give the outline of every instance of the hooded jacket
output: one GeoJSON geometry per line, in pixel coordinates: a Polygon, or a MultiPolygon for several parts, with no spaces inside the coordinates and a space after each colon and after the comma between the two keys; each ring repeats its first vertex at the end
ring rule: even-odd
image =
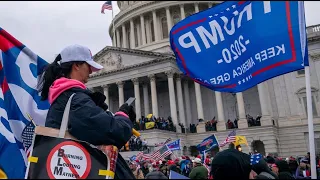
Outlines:
{"type": "MultiPolygon", "coordinates": [[[[118,149],[125,145],[132,135],[133,125],[125,113],[119,112],[113,116],[107,113],[92,100],[92,92],[88,90],[82,82],[73,79],[61,78],[55,81],[50,88],[48,100],[51,105],[47,114],[45,127],[60,129],[62,118],[66,104],[70,96],[75,93],[71,102],[68,126],[68,132],[76,138],[94,145],[113,145],[118,147],[118,149]]],[[[133,175],[125,161],[119,153],[116,168],[115,178],[121,178],[134,179],[133,175]]]]}

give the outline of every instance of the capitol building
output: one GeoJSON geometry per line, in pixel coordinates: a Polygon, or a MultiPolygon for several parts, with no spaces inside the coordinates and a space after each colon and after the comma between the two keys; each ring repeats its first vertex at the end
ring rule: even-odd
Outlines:
{"type": "MultiPolygon", "coordinates": [[[[130,97],[136,97],[135,106],[137,119],[151,113],[156,117],[170,117],[177,128],[179,122],[188,128],[190,124],[198,124],[196,133],[182,133],[179,127],[176,132],[154,129],[141,131],[142,139],[146,139],[151,146],[156,143],[165,141],[169,137],[173,140],[180,138],[182,149],[181,153],[190,154],[201,141],[214,133],[219,142],[223,142],[231,130],[226,128],[227,120],[239,119],[236,133],[246,137],[249,146],[241,146],[245,153],[257,148],[262,154],[275,153],[283,157],[305,155],[308,151],[308,135],[305,82],[304,70],[293,72],[273,78],[241,93],[237,94],[216,92],[201,86],[182,74],[176,64],[175,58],[171,50],[169,40],[169,33],[173,25],[186,17],[214,6],[223,1],[117,1],[120,11],[115,17],[110,25],[109,33],[112,39],[113,46],[107,46],[94,56],[95,61],[103,65],[104,69],[91,75],[87,86],[95,91],[102,91],[107,97],[106,102],[109,106],[110,111],[114,112],[130,97]],[[206,131],[202,122],[198,123],[200,118],[206,121],[211,120],[214,116],[218,122],[216,131],[206,131]],[[248,126],[246,118],[247,113],[254,117],[261,115],[261,126],[248,126]]],[[[320,152],[320,27],[316,25],[307,28],[309,57],[311,76],[312,102],[313,108],[316,154],[320,152]]]]}

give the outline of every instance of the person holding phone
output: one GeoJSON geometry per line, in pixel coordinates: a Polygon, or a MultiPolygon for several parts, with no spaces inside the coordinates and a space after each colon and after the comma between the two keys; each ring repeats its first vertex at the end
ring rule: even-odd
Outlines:
{"type": "MultiPolygon", "coordinates": [[[[94,93],[87,89],[86,84],[90,74],[103,68],[104,67],[94,61],[90,50],[86,47],[78,45],[72,45],[63,49],[53,62],[46,67],[41,77],[38,88],[41,95],[42,100],[48,100],[51,105],[47,114],[45,127],[60,129],[63,113],[67,102],[70,96],[75,93],[71,102],[68,129],[69,133],[76,138],[94,145],[114,145],[120,150],[132,136],[133,121],[135,121],[136,117],[133,107],[125,103],[119,109],[114,115],[106,112],[108,108],[104,101],[106,97],[101,93],[94,93]]],[[[118,154],[115,176],[116,179],[135,179],[127,164],[120,154],[118,154]]]]}

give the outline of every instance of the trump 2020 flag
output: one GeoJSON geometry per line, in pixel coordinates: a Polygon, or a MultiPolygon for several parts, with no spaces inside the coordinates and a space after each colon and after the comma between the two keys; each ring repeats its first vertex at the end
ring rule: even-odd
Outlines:
{"type": "Polygon", "coordinates": [[[167,143],[168,148],[172,151],[179,150],[181,149],[180,144],[180,139],[176,139],[178,140],[172,142],[168,144],[167,143]]]}
{"type": "Polygon", "coordinates": [[[175,53],[177,65],[182,72],[200,84],[212,90],[223,92],[241,92],[271,78],[287,73],[301,69],[308,65],[306,30],[303,1],[227,1],[214,7],[188,17],[176,24],[170,31],[170,44],[173,51],[175,53]]]}
{"type": "Polygon", "coordinates": [[[198,151],[203,152],[211,150],[214,147],[219,146],[217,139],[214,134],[206,138],[199,144],[197,146],[198,151]]]}
{"type": "Polygon", "coordinates": [[[0,114],[1,118],[0,127],[0,161],[1,167],[8,178],[24,178],[27,162],[25,149],[22,143],[22,132],[25,127],[30,121],[27,116],[28,113],[34,120],[36,124],[44,126],[46,115],[50,104],[46,101],[41,101],[37,89],[37,79],[43,69],[48,63],[38,56],[8,33],[4,29],[0,28],[0,86],[0,114]]]}

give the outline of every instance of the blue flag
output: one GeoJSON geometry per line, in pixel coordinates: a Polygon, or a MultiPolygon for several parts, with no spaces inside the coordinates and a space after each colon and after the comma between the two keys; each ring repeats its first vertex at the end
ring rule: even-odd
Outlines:
{"type": "Polygon", "coordinates": [[[170,170],[169,180],[170,179],[191,179],[178,173],[174,171],[170,170]]]}
{"type": "Polygon", "coordinates": [[[24,178],[26,167],[26,152],[29,150],[22,144],[22,133],[25,128],[30,122],[27,113],[31,116],[37,125],[44,126],[46,115],[50,105],[47,101],[41,101],[37,88],[37,79],[42,72],[44,68],[48,63],[42,59],[0,27],[0,83],[1,87],[0,92],[0,114],[1,118],[0,127],[0,164],[2,169],[9,179],[15,178],[22,179],[24,178]]]}
{"type": "Polygon", "coordinates": [[[180,150],[181,149],[180,146],[180,139],[177,140],[172,142],[168,144],[167,143],[168,148],[172,151],[176,150],[180,150]]]}
{"type": "Polygon", "coordinates": [[[304,5],[302,1],[283,1],[279,2],[267,1],[227,1],[207,10],[192,15],[177,23],[170,31],[170,44],[173,51],[175,53],[177,65],[182,72],[200,84],[212,90],[223,92],[241,92],[271,78],[287,73],[301,69],[309,65],[308,62],[305,18],[304,15],[304,5]]]}
{"type": "Polygon", "coordinates": [[[208,151],[212,149],[212,148],[217,146],[219,145],[217,140],[214,134],[204,139],[201,143],[197,145],[197,148],[200,153],[203,153],[204,151],[208,151]]]}
{"type": "Polygon", "coordinates": [[[129,158],[131,162],[132,161],[135,161],[137,157],[138,156],[134,155],[129,158]]]}

